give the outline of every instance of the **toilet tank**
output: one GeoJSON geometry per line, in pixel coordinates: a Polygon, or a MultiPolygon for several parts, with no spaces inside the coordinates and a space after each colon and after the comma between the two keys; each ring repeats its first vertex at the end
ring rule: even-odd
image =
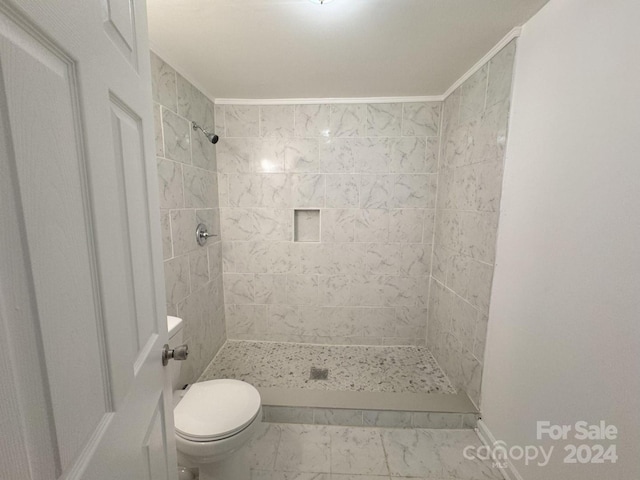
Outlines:
{"type": "MultiPolygon", "coordinates": [[[[183,344],[183,320],[180,318],[171,316],[167,316],[167,322],[169,341],[169,348],[172,349],[183,344]]],[[[184,386],[184,382],[181,381],[181,366],[183,362],[179,361],[170,361],[167,367],[171,369],[172,385],[172,390],[174,391],[180,389],[184,386]]]]}

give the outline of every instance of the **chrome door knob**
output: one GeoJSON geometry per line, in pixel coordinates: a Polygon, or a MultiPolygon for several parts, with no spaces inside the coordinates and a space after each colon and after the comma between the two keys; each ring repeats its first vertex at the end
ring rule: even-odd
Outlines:
{"type": "Polygon", "coordinates": [[[168,344],[164,344],[162,352],[162,363],[164,367],[168,364],[169,359],[180,361],[186,360],[188,356],[188,345],[183,345],[179,346],[174,349],[170,349],[168,344]]]}

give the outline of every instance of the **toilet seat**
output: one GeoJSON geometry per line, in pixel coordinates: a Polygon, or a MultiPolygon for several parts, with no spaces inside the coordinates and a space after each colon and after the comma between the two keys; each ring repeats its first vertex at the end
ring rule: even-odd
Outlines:
{"type": "Polygon", "coordinates": [[[177,434],[184,439],[195,442],[208,442],[224,439],[237,434],[249,426],[260,412],[261,402],[259,392],[251,385],[242,381],[230,379],[223,379],[194,383],[174,410],[175,429],[177,434]]]}

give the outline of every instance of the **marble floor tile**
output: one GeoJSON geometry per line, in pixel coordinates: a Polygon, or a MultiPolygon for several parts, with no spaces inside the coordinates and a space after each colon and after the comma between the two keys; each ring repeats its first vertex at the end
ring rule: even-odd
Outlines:
{"type": "Polygon", "coordinates": [[[341,474],[335,474],[331,473],[330,480],[390,480],[390,477],[386,476],[372,475],[363,475],[359,474],[355,475],[341,474]]]}
{"type": "Polygon", "coordinates": [[[258,470],[253,470],[251,473],[251,480],[330,480],[330,473],[306,472],[286,472],[280,471],[258,470]]]}
{"type": "Polygon", "coordinates": [[[265,470],[274,470],[275,464],[277,449],[280,441],[281,429],[279,425],[270,423],[262,423],[259,428],[245,448],[245,457],[252,469],[265,470]]]}
{"type": "Polygon", "coordinates": [[[330,472],[330,445],[331,437],[326,427],[309,425],[293,424],[281,424],[281,435],[275,463],[275,470],[282,471],[323,472],[330,472]]]}
{"type": "Polygon", "coordinates": [[[436,441],[433,437],[432,431],[420,429],[390,429],[382,431],[382,440],[386,452],[389,470],[392,477],[431,477],[440,478],[444,473],[444,468],[438,454],[438,446],[436,441]]]}
{"type": "Polygon", "coordinates": [[[470,460],[464,458],[462,454],[464,448],[469,445],[481,446],[481,442],[473,430],[431,430],[433,438],[438,446],[437,449],[438,456],[443,467],[444,476],[464,480],[502,480],[503,477],[499,471],[492,467],[491,461],[484,461],[476,459],[470,460]]]}
{"type": "Polygon", "coordinates": [[[234,378],[246,381],[258,387],[276,387],[346,391],[375,391],[405,393],[456,393],[454,388],[427,348],[416,346],[341,346],[228,340],[204,372],[199,381],[221,378],[234,378]],[[311,367],[329,369],[328,380],[310,380],[311,367]]]}
{"type": "Polygon", "coordinates": [[[444,480],[502,480],[501,472],[488,462],[465,459],[462,453],[467,445],[480,446],[480,440],[473,430],[398,429],[373,427],[349,427],[306,425],[272,424],[267,428],[263,428],[250,444],[251,480],[397,480],[401,479],[444,480]]]}
{"type": "Polygon", "coordinates": [[[331,473],[348,474],[384,475],[389,474],[381,439],[380,432],[375,429],[352,427],[329,427],[331,438],[331,473]]]}

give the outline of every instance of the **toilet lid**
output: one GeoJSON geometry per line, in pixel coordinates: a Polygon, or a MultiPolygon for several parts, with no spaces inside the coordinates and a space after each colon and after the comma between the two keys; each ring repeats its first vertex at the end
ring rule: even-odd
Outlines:
{"type": "Polygon", "coordinates": [[[260,411],[261,401],[260,395],[256,388],[246,382],[230,379],[221,379],[197,383],[193,384],[174,410],[175,428],[177,433],[182,437],[188,440],[204,442],[229,437],[247,427],[255,418],[260,411]]]}

